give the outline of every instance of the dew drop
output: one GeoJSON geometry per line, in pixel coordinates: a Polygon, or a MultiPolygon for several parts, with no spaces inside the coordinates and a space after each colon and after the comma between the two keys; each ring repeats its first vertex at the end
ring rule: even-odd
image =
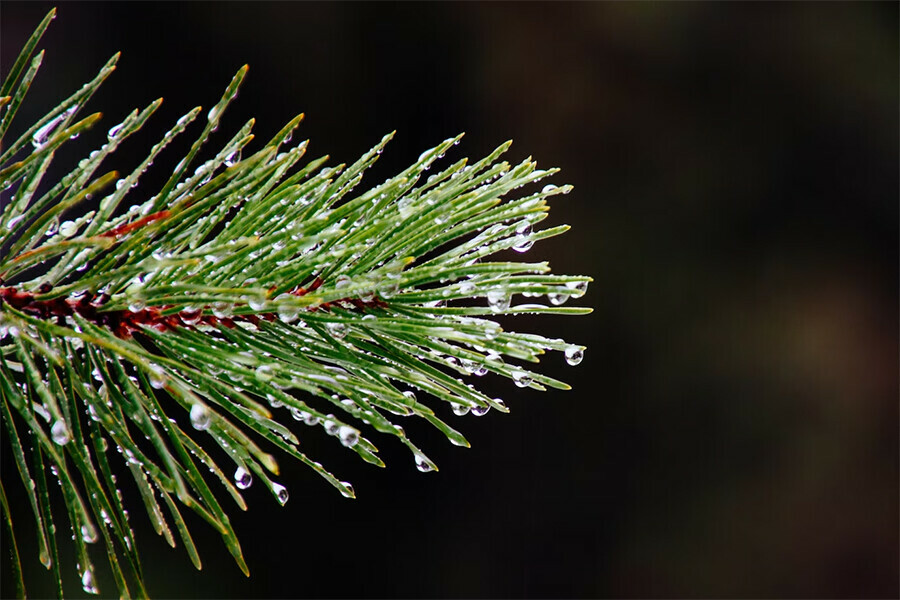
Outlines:
{"type": "Polygon", "coordinates": [[[509,294],[508,294],[503,290],[492,290],[487,293],[488,305],[493,312],[501,312],[506,310],[509,308],[511,299],[509,294]]]}
{"type": "Polygon", "coordinates": [[[512,378],[516,386],[522,388],[527,387],[533,382],[532,378],[528,374],[523,371],[514,371],[512,374],[512,378]]]}
{"type": "Polygon", "coordinates": [[[326,327],[333,336],[337,338],[341,339],[345,337],[347,333],[347,326],[343,323],[327,323],[326,327]]]}
{"type": "Polygon", "coordinates": [[[320,421],[319,417],[310,413],[303,413],[303,421],[306,425],[311,426],[318,425],[320,421]]]}
{"type": "Polygon", "coordinates": [[[451,407],[454,414],[458,416],[463,416],[469,413],[470,407],[462,404],[456,403],[451,403],[451,407]]]}
{"type": "Polygon", "coordinates": [[[402,395],[408,400],[408,404],[412,404],[416,403],[416,397],[415,393],[409,390],[402,392],[402,395]]]}
{"type": "Polygon", "coordinates": [[[577,282],[569,282],[565,284],[567,288],[576,292],[576,293],[572,295],[576,298],[583,296],[586,291],[588,286],[588,282],[584,281],[577,282]]]}
{"type": "Polygon", "coordinates": [[[83,541],[87,543],[96,543],[98,539],[98,535],[96,529],[92,525],[88,524],[81,525],[81,532],[83,541]]]}
{"type": "Polygon", "coordinates": [[[344,481],[340,483],[342,487],[340,490],[342,495],[347,498],[353,498],[355,493],[353,486],[348,482],[344,481]]]}
{"type": "Polygon", "coordinates": [[[107,136],[110,141],[117,136],[117,135],[122,129],[125,123],[121,123],[114,126],[108,130],[107,136]]]}
{"type": "Polygon", "coordinates": [[[258,366],[255,373],[257,380],[265,382],[271,380],[274,375],[274,370],[272,365],[264,365],[266,364],[258,366]]]}
{"type": "Polygon", "coordinates": [[[232,166],[241,160],[241,150],[237,149],[225,158],[224,163],[227,168],[232,166]]]}
{"type": "Polygon", "coordinates": [[[183,323],[190,326],[195,325],[199,322],[202,315],[202,310],[193,306],[189,306],[180,311],[179,316],[183,323]]]}
{"type": "Polygon", "coordinates": [[[553,192],[559,188],[555,185],[553,184],[548,184],[543,187],[542,192],[543,193],[547,194],[553,192]]]}
{"type": "Polygon", "coordinates": [[[483,416],[488,413],[490,409],[489,404],[484,406],[475,406],[471,408],[471,413],[476,416],[483,416]]]}
{"type": "Polygon", "coordinates": [[[57,444],[61,446],[67,444],[70,440],[70,434],[65,422],[61,420],[56,420],[51,428],[51,439],[57,444]]]}
{"type": "Polygon", "coordinates": [[[327,434],[334,436],[338,434],[340,426],[335,422],[329,419],[324,421],[323,426],[327,434]]]}
{"type": "Polygon", "coordinates": [[[282,505],[286,504],[289,498],[289,494],[287,488],[277,483],[272,483],[272,489],[276,496],[278,502],[282,505]]]}
{"type": "Polygon", "coordinates": [[[70,220],[62,222],[59,226],[58,231],[60,236],[64,238],[68,238],[74,235],[77,231],[77,227],[75,223],[70,220]]]}
{"type": "Polygon", "coordinates": [[[137,313],[144,309],[146,305],[142,300],[136,299],[130,302],[128,306],[128,310],[133,313],[137,313]]]}
{"type": "Polygon", "coordinates": [[[99,592],[98,588],[95,585],[92,571],[86,570],[82,576],[82,585],[84,591],[93,594],[98,594],[99,592]]]}
{"type": "Polygon", "coordinates": [[[421,472],[430,472],[434,470],[434,468],[426,458],[422,455],[417,453],[415,456],[415,462],[417,469],[421,472]]]}
{"type": "Polygon", "coordinates": [[[149,369],[148,377],[151,387],[155,389],[160,389],[164,388],[167,380],[167,377],[165,371],[157,365],[151,365],[149,369]]]}
{"type": "MultiPolygon", "coordinates": [[[[299,309],[296,305],[288,304],[280,304],[277,309],[279,317],[284,323],[291,323],[297,320],[299,311],[299,309]]],[[[279,295],[275,299],[276,302],[281,301],[290,301],[293,297],[289,294],[284,293],[279,295]]]]}
{"type": "Polygon", "coordinates": [[[566,361],[569,365],[573,366],[577,365],[582,362],[583,358],[583,350],[576,346],[569,346],[565,349],[564,353],[566,361]]]}
{"type": "Polygon", "coordinates": [[[359,440],[359,432],[353,428],[345,425],[340,427],[338,433],[341,443],[346,447],[351,448],[357,444],[359,440]]]}
{"type": "Polygon", "coordinates": [[[568,294],[552,293],[548,293],[547,295],[549,302],[553,305],[558,306],[564,304],[568,299],[568,294]]]}
{"type": "Polygon", "coordinates": [[[251,473],[246,470],[242,467],[238,467],[234,474],[234,479],[237,487],[241,489],[245,489],[249,488],[253,481],[253,477],[251,473]]]}
{"type": "Polygon", "coordinates": [[[211,419],[208,410],[204,405],[197,403],[192,406],[190,413],[191,424],[195,429],[200,431],[205,430],[209,427],[211,419]]]}

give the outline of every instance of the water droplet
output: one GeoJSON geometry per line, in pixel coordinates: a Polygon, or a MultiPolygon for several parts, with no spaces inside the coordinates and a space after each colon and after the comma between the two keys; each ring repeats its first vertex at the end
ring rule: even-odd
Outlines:
{"type": "Polygon", "coordinates": [[[471,413],[476,416],[483,416],[488,413],[490,409],[489,404],[484,406],[475,406],[471,408],[471,413]]]}
{"type": "Polygon", "coordinates": [[[70,440],[70,434],[65,422],[61,420],[56,420],[51,428],[51,439],[57,444],[61,446],[67,444],[70,440]]]}
{"type": "Polygon", "coordinates": [[[348,482],[344,481],[339,483],[342,485],[341,494],[345,497],[350,498],[354,497],[355,492],[353,486],[348,482]]]}
{"type": "Polygon", "coordinates": [[[277,483],[272,483],[272,489],[276,496],[278,502],[282,505],[286,504],[289,498],[289,494],[287,488],[277,483]]]}
{"type": "Polygon", "coordinates": [[[245,298],[250,308],[256,311],[262,310],[265,306],[266,298],[261,294],[255,294],[257,295],[246,296],[245,298]]]}
{"type": "Polygon", "coordinates": [[[521,253],[525,252],[533,246],[534,242],[531,238],[532,231],[532,227],[530,223],[524,220],[517,228],[516,231],[517,236],[515,241],[515,245],[511,248],[515,251],[521,253]]]}
{"type": "Polygon", "coordinates": [[[523,371],[514,371],[512,374],[512,378],[516,386],[521,388],[528,387],[533,381],[532,377],[523,371]]]}
{"type": "Polygon", "coordinates": [[[203,404],[198,403],[193,405],[190,411],[190,418],[192,426],[199,431],[205,430],[209,427],[211,419],[208,410],[203,404]]]}
{"type": "Polygon", "coordinates": [[[323,426],[327,434],[334,436],[338,434],[340,426],[335,422],[329,419],[324,421],[323,426]]]}
{"type": "Polygon", "coordinates": [[[82,576],[82,582],[83,590],[88,593],[95,594],[99,593],[99,591],[95,585],[92,571],[86,570],[82,576]]]}
{"type": "Polygon", "coordinates": [[[98,539],[98,535],[96,529],[92,525],[88,524],[83,524],[81,528],[82,539],[87,543],[96,543],[98,539]]]}
{"type": "Polygon", "coordinates": [[[133,313],[139,312],[144,309],[146,305],[143,301],[138,299],[135,299],[130,302],[128,306],[128,310],[133,313]]]}
{"type": "Polygon", "coordinates": [[[422,455],[417,453],[415,456],[415,462],[417,469],[421,472],[430,472],[434,470],[434,468],[427,458],[422,455]]]}
{"type": "Polygon", "coordinates": [[[237,149],[225,158],[224,163],[226,167],[230,167],[241,160],[241,149],[237,149]]]}
{"type": "Polygon", "coordinates": [[[188,306],[181,310],[179,314],[181,321],[186,325],[192,326],[196,324],[200,321],[202,314],[202,310],[192,306],[188,306]]]}
{"type": "Polygon", "coordinates": [[[542,192],[543,193],[547,194],[553,192],[559,188],[555,185],[551,184],[548,184],[543,187],[542,192]]]}
{"type": "Polygon", "coordinates": [[[333,336],[337,338],[341,339],[345,337],[347,333],[347,326],[343,323],[327,323],[326,327],[333,336]]]}
{"type": "Polygon", "coordinates": [[[509,294],[508,294],[503,290],[492,290],[487,293],[487,300],[489,306],[493,312],[501,312],[506,310],[509,308],[511,299],[509,294]]]}
{"type": "Polygon", "coordinates": [[[234,479],[237,487],[241,489],[245,489],[249,488],[253,481],[253,477],[251,473],[246,470],[242,467],[238,467],[234,474],[234,479]]]}
{"type": "Polygon", "coordinates": [[[455,403],[451,403],[451,407],[454,414],[458,416],[463,416],[469,413],[470,407],[466,405],[455,403]]]}
{"type": "Polygon", "coordinates": [[[48,227],[45,233],[46,237],[51,237],[57,233],[59,224],[57,219],[54,218],[48,223],[48,227]]]}
{"type": "Polygon", "coordinates": [[[64,238],[68,238],[74,235],[78,229],[75,223],[70,220],[62,222],[59,226],[58,231],[60,236],[64,238]]]}
{"type": "Polygon", "coordinates": [[[157,365],[150,365],[148,376],[150,385],[155,389],[160,389],[164,388],[167,381],[167,377],[165,371],[157,365]]]}
{"type": "Polygon", "coordinates": [[[113,138],[117,136],[117,135],[122,129],[125,123],[121,123],[116,125],[109,129],[107,135],[109,140],[112,141],[113,138]]]}
{"type": "Polygon", "coordinates": [[[232,314],[232,305],[226,302],[219,301],[212,304],[212,309],[213,315],[220,319],[230,317],[232,314]]]}
{"type": "Polygon", "coordinates": [[[258,366],[255,372],[257,380],[265,382],[272,379],[274,375],[274,369],[272,365],[264,365],[266,364],[258,366]]]}
{"type": "Polygon", "coordinates": [[[588,285],[588,281],[580,281],[578,282],[569,282],[565,284],[567,288],[576,292],[572,297],[578,298],[584,295],[587,289],[588,285]]]}
{"type": "Polygon", "coordinates": [[[313,426],[317,425],[320,421],[319,417],[310,413],[303,413],[303,422],[309,426],[313,426]]]}
{"type": "Polygon", "coordinates": [[[359,432],[353,428],[345,425],[340,427],[338,433],[342,444],[346,447],[351,448],[357,444],[359,440],[359,432]]]}
{"type": "Polygon", "coordinates": [[[564,304],[568,299],[568,295],[566,294],[552,293],[548,293],[547,296],[550,303],[557,306],[564,304]]]}
{"type": "Polygon", "coordinates": [[[577,365],[582,362],[583,358],[583,350],[576,346],[568,346],[564,352],[565,358],[568,364],[572,366],[577,365]]]}
{"type": "Polygon", "coordinates": [[[32,137],[32,145],[37,149],[41,148],[46,142],[51,133],[57,126],[63,118],[65,118],[69,113],[68,111],[59,115],[58,115],[35,132],[32,137]]]}
{"type": "MultiPolygon", "coordinates": [[[[277,309],[279,317],[284,323],[291,323],[297,320],[299,311],[299,307],[295,305],[286,303],[284,304],[280,304],[277,309]]],[[[284,293],[276,297],[274,301],[290,302],[294,296],[284,293]]]]}

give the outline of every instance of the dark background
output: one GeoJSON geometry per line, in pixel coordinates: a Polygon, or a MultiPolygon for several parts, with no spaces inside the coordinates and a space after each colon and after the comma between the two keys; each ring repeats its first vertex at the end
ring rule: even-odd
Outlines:
{"type": "MultiPolygon", "coordinates": [[[[511,160],[532,155],[577,189],[555,201],[549,222],[573,224],[570,234],[536,245],[528,257],[550,260],[556,272],[591,275],[595,281],[581,302],[595,308],[589,317],[518,319],[516,327],[588,345],[584,363],[572,369],[558,356],[548,356],[544,372],[572,383],[571,393],[521,391],[506,380],[478,382],[511,405],[512,413],[455,421],[474,445],[470,451],[452,447],[425,427],[408,427],[442,469],[438,474],[418,474],[405,448],[381,439],[387,470],[377,470],[310,436],[305,448],[355,485],[360,499],[347,502],[309,470],[281,459],[291,499],[282,509],[260,485],[249,490],[250,512],[233,516],[253,576],[246,580],[208,526],[190,519],[205,569],[195,573],[183,549],[171,550],[150,528],[138,501],[130,518],[141,546],[151,595],[158,597],[898,597],[898,3],[323,4],[301,3],[62,3],[45,39],[45,63],[21,112],[14,135],[90,78],[113,52],[123,50],[119,68],[86,109],[106,113],[100,137],[131,110],[163,95],[165,103],[143,134],[124,146],[109,166],[129,170],[170,123],[197,103],[209,108],[241,64],[252,68],[215,141],[222,143],[251,115],[263,140],[301,110],[308,116],[299,133],[311,139],[311,157],[328,152],[336,162],[352,161],[393,128],[399,131],[368,181],[377,182],[411,163],[423,149],[461,131],[469,132],[454,156],[479,156],[512,137],[511,160]]],[[[50,4],[5,2],[1,8],[3,72],[50,4]]],[[[51,589],[37,559],[22,491],[16,490],[24,566],[38,597],[51,589]]],[[[143,186],[149,194],[180,156],[171,151],[143,186]]],[[[66,565],[71,590],[80,592],[72,560],[66,565]]],[[[69,158],[94,148],[86,135],[69,158]]],[[[115,589],[106,573],[99,582],[108,594],[115,589]]]]}

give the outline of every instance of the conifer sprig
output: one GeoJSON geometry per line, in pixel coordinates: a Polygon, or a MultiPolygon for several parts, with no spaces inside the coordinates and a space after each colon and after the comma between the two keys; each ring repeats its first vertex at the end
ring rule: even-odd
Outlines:
{"type": "MultiPolygon", "coordinates": [[[[549,198],[571,191],[542,181],[558,170],[540,170],[530,158],[513,166],[500,159],[509,142],[470,166],[465,158],[443,168],[438,161],[460,141],[460,135],[424,152],[410,168],[376,186],[360,191],[361,179],[391,138],[390,133],[352,165],[326,166],[327,156],[302,163],[308,142],[291,143],[302,114],[255,150],[251,119],[208,159],[202,151],[236,94],[248,68],[240,68],[218,103],[204,115],[199,106],[184,114],[131,173],[103,172],[102,163],[152,116],[161,98],[109,129],[106,141],[56,182],[43,181],[57,150],[100,121],[99,113],[81,118],[82,108],[115,67],[117,54],[86,84],[7,146],[0,157],[0,398],[5,440],[30,501],[42,561],[63,594],[54,525],[67,522],[73,533],[83,589],[98,592],[89,546],[102,539],[108,565],[121,596],[147,594],[128,514],[115,475],[124,460],[153,528],[173,546],[180,539],[198,570],[202,564],[180,511],[191,509],[217,529],[241,569],[247,570],[236,535],[209,481],[216,480],[241,509],[247,509],[240,492],[256,480],[283,505],[288,499],[271,447],[305,463],[348,498],[354,488],[298,449],[299,438],[319,428],[369,463],[384,467],[372,438],[384,433],[408,447],[420,472],[438,468],[407,436],[397,417],[424,418],[456,445],[469,446],[464,436],[437,415],[433,406],[446,401],[456,415],[508,409],[502,400],[486,396],[471,384],[475,377],[491,373],[512,379],[518,387],[569,389],[566,384],[526,368],[548,350],[563,352],[571,365],[580,362],[584,348],[556,339],[504,330],[492,317],[525,313],[586,314],[590,309],[560,305],[584,294],[589,277],[551,275],[547,262],[526,263],[494,256],[508,249],[525,253],[537,241],[566,232],[568,226],[535,229],[547,216],[549,198]],[[160,191],[148,198],[136,189],[143,174],[168,144],[199,121],[203,129],[160,191]],[[51,513],[49,478],[57,478],[66,510],[63,516],[51,513]],[[512,304],[515,296],[546,297],[548,303],[512,304]]],[[[51,10],[30,39],[0,89],[0,133],[4,136],[44,57],[31,55],[54,14],[51,10]]],[[[0,496],[12,557],[12,572],[25,595],[6,490],[0,481],[0,496]]]]}

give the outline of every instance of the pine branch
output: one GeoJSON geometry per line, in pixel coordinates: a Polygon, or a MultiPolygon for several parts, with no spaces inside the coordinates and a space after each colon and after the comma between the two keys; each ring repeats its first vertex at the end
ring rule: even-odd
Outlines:
{"type": "MultiPolygon", "coordinates": [[[[98,594],[90,547],[101,540],[120,595],[147,595],[134,538],[114,473],[121,454],[155,531],[175,547],[178,536],[198,570],[202,564],[180,511],[191,509],[218,531],[241,569],[248,573],[235,532],[208,480],[215,478],[241,510],[247,508],[240,491],[258,481],[283,505],[288,499],[271,446],[307,465],[348,498],[354,488],[298,449],[297,424],[318,428],[369,463],[384,466],[369,435],[386,434],[408,447],[420,472],[438,468],[408,437],[396,417],[422,417],[455,444],[470,444],[427,404],[449,403],[456,415],[508,410],[504,402],[477,391],[468,378],[493,373],[510,379],[519,387],[569,389],[566,384],[526,368],[547,351],[562,351],[571,365],[580,363],[584,348],[556,339],[504,330],[492,317],[528,313],[583,315],[590,309],[560,305],[584,294],[590,277],[549,275],[549,265],[495,258],[509,249],[524,253],[537,241],[564,233],[569,226],[534,229],[547,217],[548,200],[572,189],[547,183],[521,196],[518,190],[555,174],[557,169],[541,170],[529,159],[513,166],[500,159],[509,142],[470,166],[465,158],[439,170],[438,162],[462,137],[451,138],[424,152],[410,168],[376,186],[358,191],[364,172],[378,159],[392,133],[351,165],[326,166],[327,156],[301,164],[308,142],[290,145],[301,114],[261,147],[253,151],[252,119],[206,161],[200,154],[236,94],[248,68],[242,67],[207,116],[199,135],[157,195],[142,201],[132,192],[157,156],[203,114],[199,106],[180,118],[131,173],[101,172],[102,162],[151,118],[161,99],[109,129],[107,140],[56,182],[43,181],[58,148],[99,122],[99,114],[79,118],[83,106],[115,67],[118,54],[89,82],[8,145],[0,159],[0,401],[6,442],[30,501],[42,561],[63,594],[54,523],[69,522],[84,590],[98,594]],[[46,470],[58,479],[66,511],[63,517],[51,513],[46,470]],[[514,296],[547,297],[549,304],[511,304],[514,296]]],[[[52,10],[38,27],[0,88],[0,134],[5,134],[44,56],[31,57],[53,14],[52,10]]],[[[25,595],[5,487],[0,488],[14,575],[25,595]]]]}

